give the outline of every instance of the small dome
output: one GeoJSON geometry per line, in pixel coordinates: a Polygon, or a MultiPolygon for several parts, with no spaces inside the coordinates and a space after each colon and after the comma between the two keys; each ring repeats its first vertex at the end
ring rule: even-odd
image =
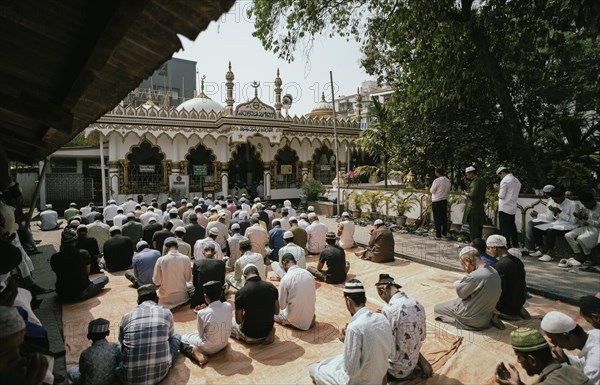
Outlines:
{"type": "Polygon", "coordinates": [[[204,92],[204,76],[201,81],[201,89],[200,93],[193,98],[186,101],[180,104],[176,109],[180,111],[184,109],[188,111],[197,110],[195,111],[199,112],[203,110],[208,113],[209,112],[213,112],[217,113],[223,111],[224,107],[218,103],[209,98],[204,92]]]}
{"type": "Polygon", "coordinates": [[[333,117],[333,114],[332,103],[325,101],[325,97],[323,92],[320,103],[306,116],[311,117],[333,117]]]}

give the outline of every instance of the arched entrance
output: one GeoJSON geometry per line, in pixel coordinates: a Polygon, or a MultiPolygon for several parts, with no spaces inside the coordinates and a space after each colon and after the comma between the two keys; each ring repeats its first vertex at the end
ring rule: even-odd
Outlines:
{"type": "Polygon", "coordinates": [[[201,144],[200,144],[195,148],[190,150],[189,154],[185,157],[188,162],[188,173],[190,181],[190,192],[199,192],[203,197],[205,191],[214,191],[215,181],[215,172],[214,163],[216,158],[213,152],[201,144]]]}
{"type": "Polygon", "coordinates": [[[315,180],[319,180],[324,184],[331,184],[331,183],[335,177],[336,165],[335,159],[336,161],[335,155],[332,150],[327,147],[324,145],[316,150],[313,156],[314,167],[313,170],[313,175],[315,180]]]}
{"type": "Polygon", "coordinates": [[[128,176],[127,180],[122,182],[127,186],[128,194],[138,193],[145,194],[155,194],[157,195],[167,190],[163,179],[164,175],[162,162],[165,158],[165,154],[161,153],[159,148],[151,145],[148,141],[142,141],[139,146],[133,148],[130,154],[127,155],[128,165],[128,176]]]}
{"type": "Polygon", "coordinates": [[[252,191],[257,186],[259,182],[263,180],[263,163],[258,152],[254,146],[250,144],[244,143],[236,146],[236,148],[231,155],[231,159],[229,163],[229,187],[233,187],[233,185],[237,183],[239,187],[245,186],[252,191]]]}
{"type": "Polygon", "coordinates": [[[276,184],[272,187],[276,189],[293,188],[297,188],[298,176],[298,168],[297,163],[299,159],[295,151],[291,149],[288,145],[286,145],[276,153],[275,160],[277,161],[276,178],[276,184]]]}

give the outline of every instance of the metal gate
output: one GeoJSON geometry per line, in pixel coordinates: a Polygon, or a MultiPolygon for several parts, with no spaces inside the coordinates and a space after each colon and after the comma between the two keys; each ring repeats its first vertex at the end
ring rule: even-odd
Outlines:
{"type": "Polygon", "coordinates": [[[51,173],[46,175],[46,200],[51,203],[58,202],[86,202],[93,201],[94,193],[93,178],[84,176],[83,174],[63,173],[51,173]]]}

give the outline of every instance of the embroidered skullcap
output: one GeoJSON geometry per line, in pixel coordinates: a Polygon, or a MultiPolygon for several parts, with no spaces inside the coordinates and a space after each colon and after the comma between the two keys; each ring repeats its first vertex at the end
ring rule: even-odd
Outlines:
{"type": "Polygon", "coordinates": [[[365,290],[363,285],[361,281],[356,280],[352,280],[345,283],[345,288],[344,286],[343,292],[348,294],[359,293],[365,293],[365,290]]]}
{"type": "Polygon", "coordinates": [[[285,231],[283,237],[283,239],[290,239],[294,237],[294,234],[290,231],[285,231]]]}
{"type": "Polygon", "coordinates": [[[0,306],[0,338],[4,338],[10,336],[19,332],[25,329],[25,323],[23,319],[15,307],[10,307],[0,306]]]}
{"type": "Polygon", "coordinates": [[[491,247],[507,247],[507,242],[505,237],[501,235],[497,234],[493,234],[488,237],[486,241],[486,246],[491,247]]]}
{"type": "Polygon", "coordinates": [[[61,243],[66,243],[73,242],[77,241],[78,238],[77,233],[74,229],[66,227],[63,231],[61,235],[61,243]]]}
{"type": "Polygon", "coordinates": [[[326,239],[333,240],[331,239],[335,240],[336,238],[336,234],[333,232],[327,232],[326,235],[326,239]]]}
{"type": "Polygon", "coordinates": [[[136,245],[136,250],[139,251],[140,251],[141,248],[145,246],[148,247],[149,247],[148,243],[146,241],[142,240],[140,240],[136,245]]]}
{"type": "Polygon", "coordinates": [[[109,331],[110,327],[110,321],[107,320],[102,318],[98,318],[89,322],[88,329],[88,334],[100,333],[104,333],[109,331]]]}
{"type": "Polygon", "coordinates": [[[208,198],[212,199],[213,197],[213,195],[212,194],[208,194],[207,197],[208,198]]]}
{"type": "Polygon", "coordinates": [[[180,226],[176,227],[178,228],[175,228],[174,232],[177,233],[177,232],[186,233],[186,229],[184,227],[180,226]]]}
{"type": "Polygon", "coordinates": [[[522,352],[530,352],[539,350],[545,347],[548,347],[548,343],[541,333],[538,330],[529,328],[519,328],[511,332],[511,344],[514,350],[522,352]]]}
{"type": "Polygon", "coordinates": [[[240,230],[240,225],[237,223],[233,223],[235,224],[232,224],[230,228],[232,229],[230,230],[240,230]]]}
{"type": "Polygon", "coordinates": [[[307,211],[312,212],[315,210],[314,207],[315,206],[308,206],[307,211]]]}
{"type": "Polygon", "coordinates": [[[565,314],[557,311],[551,311],[544,316],[542,320],[540,325],[541,329],[547,333],[557,334],[566,333],[571,331],[576,328],[577,324],[572,318],[565,314]]]}
{"type": "Polygon", "coordinates": [[[212,227],[209,232],[212,235],[219,235],[219,231],[216,227],[212,227]]]}
{"type": "Polygon", "coordinates": [[[467,173],[476,171],[476,169],[474,167],[470,166],[465,169],[465,173],[467,173]]]}
{"type": "Polygon", "coordinates": [[[462,255],[468,254],[473,252],[477,252],[479,251],[475,248],[471,246],[464,246],[460,251],[459,256],[464,256],[462,255]]]}
{"type": "Polygon", "coordinates": [[[70,202],[70,207],[76,207],[76,203],[72,202],[71,204],[70,202]]]}
{"type": "Polygon", "coordinates": [[[376,226],[385,224],[384,223],[383,220],[379,219],[378,219],[374,221],[374,225],[376,226]]]}
{"type": "Polygon", "coordinates": [[[153,284],[147,284],[141,286],[137,289],[138,297],[140,297],[152,294],[156,294],[156,292],[158,288],[153,284]]]}
{"type": "Polygon", "coordinates": [[[542,190],[545,193],[550,193],[555,187],[556,186],[550,185],[545,185],[542,190]]]}
{"type": "Polygon", "coordinates": [[[241,247],[251,247],[251,242],[248,238],[244,238],[240,240],[239,245],[241,247]]]}
{"type": "Polygon", "coordinates": [[[500,174],[503,171],[508,171],[508,169],[506,167],[502,166],[501,166],[496,170],[496,174],[500,174]]]}

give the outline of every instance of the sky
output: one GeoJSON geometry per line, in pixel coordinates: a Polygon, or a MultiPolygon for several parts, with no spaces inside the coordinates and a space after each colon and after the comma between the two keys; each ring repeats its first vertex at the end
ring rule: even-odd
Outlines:
{"type": "Polygon", "coordinates": [[[280,59],[274,53],[265,51],[259,39],[252,36],[254,28],[252,19],[248,18],[246,11],[251,4],[249,0],[236,1],[229,13],[225,14],[216,22],[212,22],[207,30],[201,33],[194,42],[180,35],[183,48],[172,57],[196,61],[199,76],[205,75],[205,93],[212,99],[224,105],[226,96],[225,79],[229,60],[235,77],[234,81],[236,88],[234,92],[235,106],[254,97],[254,89],[250,86],[253,81],[260,81],[259,96],[264,103],[274,105],[273,91],[277,68],[279,68],[282,81],[282,95],[289,94],[293,96],[293,104],[289,111],[290,115],[303,115],[311,111],[320,100],[323,90],[327,100],[331,101],[331,91],[329,79],[329,71],[333,71],[335,97],[355,94],[362,81],[371,79],[360,66],[360,47],[358,43],[339,38],[318,37],[308,57],[296,51],[294,62],[290,63],[280,59]]]}

